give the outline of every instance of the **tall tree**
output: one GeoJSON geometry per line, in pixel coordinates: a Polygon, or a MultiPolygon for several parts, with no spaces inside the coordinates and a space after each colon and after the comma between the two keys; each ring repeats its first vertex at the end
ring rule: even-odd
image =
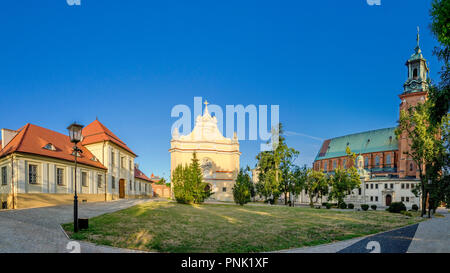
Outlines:
{"type": "Polygon", "coordinates": [[[192,203],[202,203],[207,198],[211,195],[211,190],[208,184],[203,181],[203,176],[199,162],[195,153],[194,152],[192,160],[190,165],[186,165],[183,167],[182,165],[178,165],[175,169],[172,175],[172,180],[174,187],[174,196],[178,203],[183,203],[189,204],[192,203]]]}
{"type": "Polygon", "coordinates": [[[272,132],[272,137],[273,149],[270,151],[264,151],[259,153],[256,158],[257,160],[257,166],[259,182],[257,184],[257,190],[260,195],[264,196],[267,200],[271,197],[275,203],[281,193],[285,193],[285,204],[287,204],[287,196],[289,192],[288,177],[289,179],[289,172],[293,166],[293,162],[300,153],[294,149],[287,146],[283,132],[282,124],[280,123],[272,132]],[[278,138],[278,142],[277,140],[273,138],[278,138]]]}
{"type": "Polygon", "coordinates": [[[305,188],[308,172],[306,165],[302,166],[304,167],[294,166],[294,167],[290,173],[289,181],[290,180],[289,186],[289,190],[293,197],[292,202],[292,206],[296,206],[295,205],[294,203],[296,198],[305,188]]]}
{"type": "Polygon", "coordinates": [[[417,188],[415,193],[420,193],[422,197],[422,217],[426,212],[426,199],[429,192],[428,184],[435,175],[430,167],[436,164],[443,147],[443,139],[439,137],[442,126],[442,122],[437,122],[432,120],[431,112],[434,106],[434,100],[426,100],[425,102],[419,103],[415,106],[411,106],[407,109],[400,112],[399,124],[395,132],[398,139],[402,133],[406,131],[410,146],[410,151],[406,152],[407,156],[411,158],[418,168],[420,180],[420,192],[417,188]]]}

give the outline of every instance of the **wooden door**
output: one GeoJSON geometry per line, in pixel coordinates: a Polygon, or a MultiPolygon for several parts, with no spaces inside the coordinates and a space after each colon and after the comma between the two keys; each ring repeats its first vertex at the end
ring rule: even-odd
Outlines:
{"type": "Polygon", "coordinates": [[[119,198],[125,198],[125,181],[124,179],[120,179],[119,184],[119,198]]]}
{"type": "Polygon", "coordinates": [[[386,194],[386,206],[390,206],[392,201],[392,196],[388,194],[387,196],[386,194]]]}

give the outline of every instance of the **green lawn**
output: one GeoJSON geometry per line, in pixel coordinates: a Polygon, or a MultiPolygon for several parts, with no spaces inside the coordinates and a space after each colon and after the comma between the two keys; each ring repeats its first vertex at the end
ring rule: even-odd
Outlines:
{"type": "Polygon", "coordinates": [[[247,206],[205,204],[201,205],[184,205],[171,202],[149,202],[120,211],[92,218],[89,222],[90,228],[77,234],[72,234],[73,227],[71,223],[62,225],[72,239],[85,240],[98,244],[156,252],[254,252],[271,251],[297,247],[308,246],[332,242],[384,231],[422,221],[417,217],[409,217],[399,214],[394,214],[383,211],[363,211],[359,212],[351,211],[346,212],[331,210],[293,207],[245,205],[247,206]]]}

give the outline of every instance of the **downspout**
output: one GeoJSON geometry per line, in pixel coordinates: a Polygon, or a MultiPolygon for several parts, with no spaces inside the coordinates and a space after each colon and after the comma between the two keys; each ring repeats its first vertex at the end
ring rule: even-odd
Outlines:
{"type": "Polygon", "coordinates": [[[12,208],[15,209],[15,196],[14,179],[14,157],[12,154],[11,159],[11,184],[12,190],[11,188],[12,192],[12,208]]]}
{"type": "MultiPolygon", "coordinates": [[[[104,188],[105,194],[105,202],[107,202],[107,177],[105,172],[104,176],[105,184],[105,190],[104,188]]],[[[105,141],[103,141],[102,152],[102,163],[104,166],[104,155],[105,141]]]]}

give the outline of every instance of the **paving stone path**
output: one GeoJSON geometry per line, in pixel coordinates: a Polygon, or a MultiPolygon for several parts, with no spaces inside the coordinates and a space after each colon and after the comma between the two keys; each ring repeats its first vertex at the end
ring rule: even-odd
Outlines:
{"type": "MultiPolygon", "coordinates": [[[[77,251],[89,253],[90,252],[135,252],[135,251],[96,245],[88,242],[74,242],[67,238],[60,225],[61,224],[73,221],[73,205],[66,205],[64,206],[46,207],[38,208],[0,211],[0,253],[32,253],[36,252],[43,253],[61,253],[77,251]]],[[[159,201],[159,199],[123,199],[118,201],[79,204],[79,218],[89,218],[103,214],[123,209],[146,202],[159,201]]]]}

